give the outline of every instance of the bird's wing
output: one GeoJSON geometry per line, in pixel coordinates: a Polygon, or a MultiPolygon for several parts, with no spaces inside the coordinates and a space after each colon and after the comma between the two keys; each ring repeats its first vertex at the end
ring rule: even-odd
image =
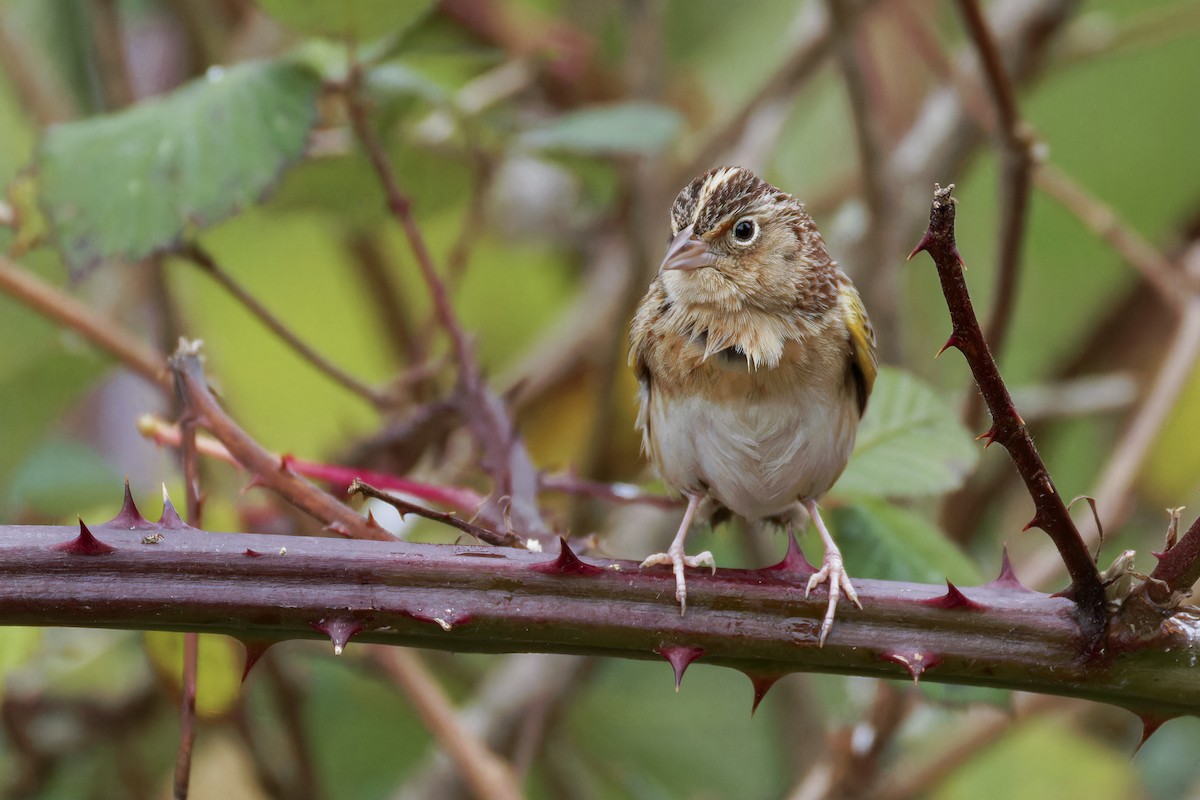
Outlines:
{"type": "Polygon", "coordinates": [[[866,405],[877,375],[878,367],[874,329],[867,315],[857,290],[848,282],[841,287],[839,304],[847,328],[850,351],[849,367],[857,390],[860,415],[865,412],[866,405]]]}
{"type": "Polygon", "coordinates": [[[649,414],[650,398],[652,388],[652,374],[647,360],[655,313],[661,313],[660,307],[665,298],[665,293],[656,282],[641,302],[631,324],[630,333],[631,344],[628,359],[639,382],[639,406],[636,426],[643,432],[643,449],[648,455],[652,449],[649,414]]]}

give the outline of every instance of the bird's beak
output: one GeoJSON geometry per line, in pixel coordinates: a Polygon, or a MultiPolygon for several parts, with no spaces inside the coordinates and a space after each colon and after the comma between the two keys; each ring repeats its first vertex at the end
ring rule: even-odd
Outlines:
{"type": "Polygon", "coordinates": [[[710,266],[714,260],[714,256],[702,240],[693,236],[694,225],[690,225],[679,231],[669,245],[660,267],[660,271],[673,270],[691,271],[703,267],[710,266]]]}

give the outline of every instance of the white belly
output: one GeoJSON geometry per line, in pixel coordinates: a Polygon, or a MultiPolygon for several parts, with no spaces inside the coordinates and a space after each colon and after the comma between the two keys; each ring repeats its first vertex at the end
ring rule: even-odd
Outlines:
{"type": "Polygon", "coordinates": [[[859,415],[851,399],[831,396],[827,386],[824,391],[800,390],[794,395],[738,404],[721,404],[700,397],[668,398],[657,392],[651,397],[649,412],[653,454],[665,482],[684,492],[700,492],[707,486],[709,494],[736,513],[752,520],[785,512],[798,500],[819,498],[832,486],[850,459],[859,415]]]}

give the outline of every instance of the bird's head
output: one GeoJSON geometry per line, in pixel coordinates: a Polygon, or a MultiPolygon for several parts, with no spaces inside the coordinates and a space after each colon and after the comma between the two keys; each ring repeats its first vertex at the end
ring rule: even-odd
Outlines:
{"type": "Polygon", "coordinates": [[[760,310],[781,311],[801,306],[817,314],[836,303],[836,288],[832,280],[834,267],[812,219],[797,200],[742,167],[720,167],[698,176],[678,194],[671,213],[671,240],[659,270],[670,298],[692,305],[711,306],[720,311],[760,310]]]}

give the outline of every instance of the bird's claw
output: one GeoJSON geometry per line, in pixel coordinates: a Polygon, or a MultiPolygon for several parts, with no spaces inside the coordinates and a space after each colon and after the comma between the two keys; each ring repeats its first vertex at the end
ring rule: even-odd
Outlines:
{"type": "Polygon", "coordinates": [[[659,565],[668,565],[672,567],[676,582],[676,588],[675,597],[680,606],[682,617],[686,610],[686,584],[684,571],[686,567],[697,568],[706,566],[711,568],[712,573],[715,574],[716,564],[711,552],[705,551],[693,556],[689,556],[673,548],[667,552],[651,555],[640,564],[642,568],[659,565]]]}
{"type": "Polygon", "coordinates": [[[839,553],[827,553],[820,570],[811,576],[806,587],[805,594],[806,599],[813,590],[828,582],[829,586],[828,606],[819,631],[819,647],[823,647],[827,637],[832,628],[839,599],[842,593],[860,609],[862,605],[845,569],[839,553]]]}

